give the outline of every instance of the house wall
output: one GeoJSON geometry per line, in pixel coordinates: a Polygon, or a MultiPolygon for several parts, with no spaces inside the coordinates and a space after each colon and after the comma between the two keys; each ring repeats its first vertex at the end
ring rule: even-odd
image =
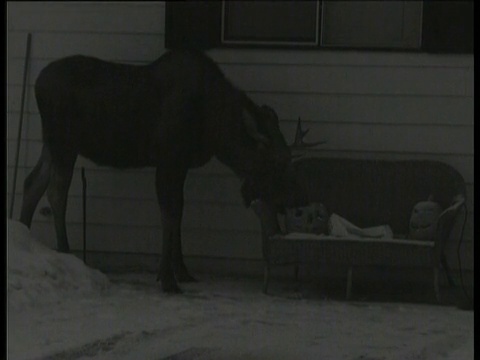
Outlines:
{"type": "MultiPolygon", "coordinates": [[[[473,55],[437,55],[391,52],[333,51],[243,50],[223,50],[208,51],[228,77],[260,104],[266,103],[275,108],[281,119],[281,127],[287,139],[292,139],[298,116],[310,130],[307,140],[325,139],[327,143],[308,155],[380,159],[428,159],[444,161],[457,169],[467,181],[468,218],[461,255],[463,268],[473,269],[474,176],[473,171],[473,55]]],[[[19,218],[24,179],[36,163],[41,150],[41,126],[33,91],[33,84],[41,69],[51,61],[68,55],[82,54],[125,63],[144,64],[154,60],[164,53],[164,21],[165,7],[163,2],[8,2],[7,8],[7,194],[10,201],[20,108],[23,71],[27,33],[32,33],[32,44],[25,113],[20,150],[14,214],[14,220],[19,218]]],[[[147,255],[161,253],[161,234],[160,213],[156,201],[153,169],[120,170],[98,167],[88,160],[78,158],[69,196],[67,223],[71,248],[82,250],[82,186],[80,169],[85,166],[87,179],[88,250],[103,255],[119,266],[157,262],[147,255]]],[[[239,192],[240,183],[229,169],[213,160],[203,168],[191,171],[185,187],[186,201],[183,228],[184,254],[193,261],[216,259],[226,266],[233,263],[250,264],[262,258],[259,223],[251,210],[244,209],[239,192]]],[[[44,243],[55,248],[53,219],[37,211],[49,204],[44,196],[35,215],[31,231],[44,243]]],[[[447,250],[449,262],[453,268],[458,267],[456,244],[450,243],[447,250]]]]}

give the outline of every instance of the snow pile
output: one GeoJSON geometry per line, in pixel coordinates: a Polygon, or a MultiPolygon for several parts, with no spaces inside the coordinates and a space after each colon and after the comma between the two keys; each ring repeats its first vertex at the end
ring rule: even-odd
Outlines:
{"type": "Polygon", "coordinates": [[[80,260],[73,255],[59,253],[44,246],[31,236],[29,229],[19,222],[8,220],[7,226],[8,230],[8,255],[7,259],[8,269],[8,306],[16,310],[59,302],[70,297],[94,295],[99,293],[110,285],[106,276],[97,270],[89,268],[80,260]]]}

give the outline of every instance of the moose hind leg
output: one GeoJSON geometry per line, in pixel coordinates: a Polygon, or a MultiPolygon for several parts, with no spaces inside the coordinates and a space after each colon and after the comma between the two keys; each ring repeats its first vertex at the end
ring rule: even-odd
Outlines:
{"type": "Polygon", "coordinates": [[[55,228],[57,239],[57,251],[69,253],[69,247],[66,229],[65,217],[66,213],[67,201],[68,192],[71,182],[75,160],[75,156],[70,161],[59,164],[52,164],[50,179],[50,183],[47,190],[48,199],[53,213],[55,228]]]}
{"type": "Polygon", "coordinates": [[[24,181],[24,193],[21,210],[20,221],[28,227],[30,228],[33,216],[36,208],[41,198],[45,192],[49,183],[51,164],[51,157],[48,148],[44,146],[41,153],[40,159],[32,171],[24,181]]]}

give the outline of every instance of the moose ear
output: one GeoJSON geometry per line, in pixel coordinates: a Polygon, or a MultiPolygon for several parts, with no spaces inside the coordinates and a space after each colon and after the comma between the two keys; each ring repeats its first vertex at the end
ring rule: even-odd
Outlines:
{"type": "Polygon", "coordinates": [[[249,136],[259,143],[268,144],[269,142],[268,138],[261,134],[258,129],[257,123],[253,116],[250,113],[250,112],[245,109],[243,111],[242,118],[247,132],[249,136]]]}

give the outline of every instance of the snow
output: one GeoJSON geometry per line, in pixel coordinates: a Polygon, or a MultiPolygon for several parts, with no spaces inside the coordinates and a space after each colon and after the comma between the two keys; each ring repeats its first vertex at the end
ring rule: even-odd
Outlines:
{"type": "Polygon", "coordinates": [[[107,277],[98,271],[88,268],[75,256],[68,254],[61,254],[51,250],[32,238],[28,228],[23,224],[8,220],[8,227],[8,306],[20,310],[26,307],[54,304],[69,296],[81,296],[90,294],[106,288],[109,282],[107,277]]]}
{"type": "Polygon", "coordinates": [[[27,228],[16,222],[8,221],[8,314],[7,345],[8,359],[133,359],[271,359],[426,360],[473,360],[473,313],[438,305],[403,303],[348,302],[316,298],[302,298],[290,290],[283,290],[272,297],[261,293],[261,280],[214,277],[203,275],[198,283],[182,284],[185,295],[163,295],[155,281],[155,274],[119,274],[106,276],[88,267],[72,255],[60,254],[43,246],[31,236],[27,228]]]}

